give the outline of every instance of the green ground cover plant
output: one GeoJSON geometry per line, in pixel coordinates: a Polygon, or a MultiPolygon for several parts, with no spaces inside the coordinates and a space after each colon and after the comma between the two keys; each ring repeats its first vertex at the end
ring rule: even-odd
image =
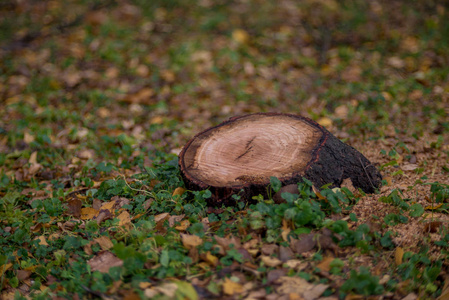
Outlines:
{"type": "Polygon", "coordinates": [[[449,197],[449,6],[439,1],[368,1],[350,0],[258,1],[129,0],[111,1],[23,1],[7,0],[0,4],[0,294],[2,299],[314,299],[448,299],[449,197]],[[281,193],[282,204],[272,199],[281,188],[280,180],[272,176],[266,197],[259,195],[246,204],[235,194],[236,206],[208,207],[211,191],[188,191],[180,175],[176,155],[193,135],[232,116],[258,112],[283,112],[299,114],[317,121],[339,138],[359,150],[383,173],[383,186],[374,194],[368,196],[345,181],[341,188],[317,187],[307,180],[298,183],[294,193],[281,193]]]}

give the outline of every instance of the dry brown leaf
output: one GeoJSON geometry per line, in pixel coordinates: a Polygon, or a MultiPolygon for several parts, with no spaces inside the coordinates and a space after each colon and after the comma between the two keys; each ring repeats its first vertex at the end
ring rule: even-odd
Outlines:
{"type": "Polygon", "coordinates": [[[30,134],[27,132],[25,132],[24,135],[24,139],[25,143],[29,144],[35,140],[34,136],[30,134]]]}
{"type": "Polygon", "coordinates": [[[304,300],[312,300],[319,299],[320,297],[326,290],[329,286],[329,285],[322,284],[319,284],[315,285],[310,289],[304,292],[303,295],[302,294],[304,300]]]}
{"type": "Polygon", "coordinates": [[[88,261],[88,265],[90,266],[92,271],[99,271],[103,273],[107,273],[111,267],[119,266],[123,266],[123,261],[115,256],[114,254],[108,251],[104,251],[99,253],[99,254],[88,261]]]}
{"type": "Polygon", "coordinates": [[[282,261],[277,258],[268,256],[261,256],[261,259],[264,264],[270,267],[276,267],[282,264],[282,261]]]}
{"type": "Polygon", "coordinates": [[[48,246],[48,244],[44,236],[42,235],[43,236],[39,236],[35,238],[35,240],[39,240],[39,245],[48,246]]]}
{"type": "Polygon", "coordinates": [[[98,243],[100,246],[102,250],[108,250],[113,247],[113,243],[112,242],[108,236],[101,236],[98,238],[94,239],[94,241],[98,243]]]}
{"type": "Polygon", "coordinates": [[[174,191],[172,195],[172,197],[174,197],[178,195],[180,196],[187,190],[181,187],[177,187],[174,191]]]}
{"type": "Polygon", "coordinates": [[[402,166],[401,167],[402,170],[407,171],[411,171],[417,169],[419,166],[417,164],[413,164],[409,163],[410,164],[405,164],[402,166]]]}
{"type": "Polygon", "coordinates": [[[68,214],[74,216],[75,218],[79,218],[81,215],[81,213],[82,201],[78,199],[73,199],[68,202],[68,214]]]}
{"type": "Polygon", "coordinates": [[[312,250],[316,245],[316,242],[314,238],[314,233],[309,233],[311,234],[307,234],[301,235],[299,240],[294,240],[291,245],[293,251],[299,254],[312,250]]]}
{"type": "Polygon", "coordinates": [[[131,219],[130,215],[127,211],[123,211],[118,217],[119,221],[119,226],[121,226],[131,223],[131,219]]]}
{"type": "Polygon", "coordinates": [[[181,234],[181,236],[182,242],[184,247],[188,249],[194,248],[202,244],[203,242],[203,240],[199,237],[195,235],[183,234],[181,234]]]}
{"type": "Polygon", "coordinates": [[[172,298],[174,297],[178,287],[175,283],[165,283],[160,286],[155,287],[155,290],[167,296],[167,297],[172,298]]]}
{"type": "Polygon", "coordinates": [[[324,271],[329,272],[330,268],[330,264],[334,259],[334,257],[325,257],[317,266],[320,270],[324,271]]]}
{"type": "Polygon", "coordinates": [[[169,213],[161,213],[163,214],[159,214],[154,217],[156,223],[158,223],[162,221],[164,221],[169,217],[169,213]]]}
{"type": "Polygon", "coordinates": [[[229,279],[230,278],[225,278],[223,285],[223,292],[227,295],[233,295],[242,293],[244,290],[242,285],[229,279]]]}
{"type": "Polygon", "coordinates": [[[36,151],[31,154],[31,155],[28,162],[31,164],[28,171],[29,175],[33,175],[37,173],[42,167],[42,165],[37,162],[37,151],[36,151]]]}
{"type": "Polygon", "coordinates": [[[28,270],[17,270],[17,271],[16,275],[19,280],[22,281],[26,280],[27,279],[31,276],[32,272],[28,270]]]}
{"type": "Polygon", "coordinates": [[[304,279],[300,277],[293,277],[283,276],[277,280],[277,283],[281,285],[277,287],[276,290],[279,294],[288,294],[292,293],[301,295],[302,294],[306,291],[311,288],[312,284],[311,284],[304,279]]]}
{"type": "Polygon", "coordinates": [[[297,271],[301,271],[307,268],[308,264],[307,262],[300,260],[296,259],[292,259],[285,262],[284,265],[291,269],[295,269],[297,271]]]}
{"type": "Polygon", "coordinates": [[[84,220],[90,220],[98,216],[99,211],[93,208],[87,207],[81,209],[81,219],[84,220]]]}
{"type": "Polygon", "coordinates": [[[169,222],[169,226],[172,227],[174,226],[176,222],[180,222],[185,216],[185,214],[183,214],[178,216],[176,215],[170,216],[168,220],[169,222]]]}

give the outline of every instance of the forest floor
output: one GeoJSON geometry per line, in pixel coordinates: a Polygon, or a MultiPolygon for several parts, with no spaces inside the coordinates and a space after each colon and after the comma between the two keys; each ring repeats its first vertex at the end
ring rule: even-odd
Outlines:
{"type": "Polygon", "coordinates": [[[274,1],[247,0],[219,1],[200,0],[32,1],[5,0],[0,5],[0,294],[2,299],[92,299],[408,299],[449,299],[449,27],[449,6],[439,1],[286,0],[274,1]],[[233,116],[258,112],[285,112],[309,117],[327,128],[334,135],[363,153],[383,174],[383,185],[376,194],[366,195],[347,184],[340,189],[313,188],[309,182],[298,183],[298,195],[279,205],[261,197],[234,207],[207,207],[208,191],[186,191],[178,170],[177,154],[192,136],[233,116]]]}

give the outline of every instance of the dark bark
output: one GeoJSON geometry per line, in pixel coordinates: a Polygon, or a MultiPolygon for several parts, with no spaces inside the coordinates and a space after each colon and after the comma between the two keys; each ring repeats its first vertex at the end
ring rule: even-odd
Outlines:
{"type": "MultiPolygon", "coordinates": [[[[310,119],[294,115],[270,113],[266,114],[256,114],[261,117],[270,116],[290,117],[296,121],[300,120],[309,126],[310,125],[319,130],[322,134],[316,144],[311,147],[310,160],[304,168],[297,170],[287,177],[279,178],[282,182],[283,186],[300,182],[304,178],[310,180],[317,188],[330,183],[332,187],[340,187],[344,179],[350,178],[355,188],[359,188],[367,193],[373,193],[376,189],[380,187],[382,178],[379,172],[370,162],[366,157],[352,147],[342,142],[323,127],[310,119]]],[[[253,196],[261,194],[267,197],[267,187],[269,184],[269,177],[265,176],[263,180],[254,176],[227,186],[216,186],[208,184],[192,175],[189,169],[193,163],[185,160],[192,160],[192,154],[185,155],[187,151],[197,151],[193,147],[189,150],[190,146],[195,139],[207,139],[214,130],[222,129],[221,127],[225,125],[248,116],[241,117],[235,117],[219,125],[201,132],[185,145],[179,157],[179,164],[184,182],[187,188],[191,190],[200,190],[209,189],[213,195],[209,201],[209,205],[231,205],[236,203],[234,195],[240,196],[239,201],[251,201],[253,196]]]]}

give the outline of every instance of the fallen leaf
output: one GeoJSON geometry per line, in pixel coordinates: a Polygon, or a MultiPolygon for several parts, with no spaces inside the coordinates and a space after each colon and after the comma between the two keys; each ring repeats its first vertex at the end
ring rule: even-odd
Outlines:
{"type": "Polygon", "coordinates": [[[81,213],[82,201],[78,199],[73,199],[68,202],[68,214],[74,216],[75,218],[79,218],[81,215],[81,213]]]}
{"type": "Polygon", "coordinates": [[[232,37],[235,42],[242,44],[246,44],[249,40],[249,35],[245,30],[241,29],[235,29],[232,33],[232,37]]]}
{"type": "Polygon", "coordinates": [[[35,140],[34,136],[28,133],[29,132],[24,132],[24,142],[28,144],[29,144],[35,140]]]}
{"type": "Polygon", "coordinates": [[[196,300],[198,299],[198,295],[195,289],[192,285],[191,283],[184,281],[176,281],[175,284],[177,285],[178,289],[176,294],[178,295],[178,298],[192,300],[196,300]]]}
{"type": "Polygon", "coordinates": [[[44,236],[39,236],[35,238],[35,240],[39,240],[39,245],[48,246],[49,246],[44,236]]]}
{"type": "Polygon", "coordinates": [[[162,285],[155,287],[155,291],[156,290],[170,298],[174,298],[175,295],[178,288],[178,286],[174,283],[163,283],[162,285]]]}
{"type": "Polygon", "coordinates": [[[301,235],[299,240],[294,240],[291,245],[293,251],[299,254],[312,250],[316,245],[316,242],[314,238],[314,234],[310,233],[312,234],[305,234],[301,235]]]}
{"type": "Polygon", "coordinates": [[[16,275],[19,280],[22,281],[26,280],[27,279],[31,276],[32,272],[28,270],[17,270],[17,271],[16,275]]]}
{"type": "Polygon", "coordinates": [[[229,279],[230,278],[225,278],[223,285],[223,292],[227,295],[241,294],[244,290],[242,285],[229,279]]]}
{"type": "Polygon", "coordinates": [[[190,221],[188,220],[183,220],[180,225],[175,227],[175,229],[179,231],[183,231],[187,230],[187,229],[190,225],[190,221]]]}
{"type": "Polygon", "coordinates": [[[328,127],[332,125],[332,120],[330,118],[326,117],[321,117],[323,118],[318,119],[317,123],[323,126],[324,127],[328,127]]]}
{"type": "Polygon", "coordinates": [[[267,255],[265,256],[270,256],[274,254],[277,254],[279,249],[279,246],[275,244],[263,244],[261,250],[262,254],[267,255]]]}
{"type": "Polygon", "coordinates": [[[121,226],[131,223],[131,219],[130,215],[127,211],[123,211],[118,217],[119,221],[119,226],[121,226]]]}
{"type": "Polygon", "coordinates": [[[84,220],[90,220],[98,216],[98,210],[88,207],[81,209],[81,219],[84,220]]]}
{"type": "Polygon", "coordinates": [[[441,226],[442,226],[443,222],[439,221],[433,221],[426,223],[424,227],[424,232],[428,233],[428,232],[432,233],[436,233],[441,226]]]}
{"type": "Polygon", "coordinates": [[[276,282],[281,285],[277,287],[276,290],[279,294],[288,294],[292,293],[301,295],[302,294],[306,291],[311,288],[311,284],[304,279],[300,277],[294,277],[282,276],[284,277],[280,277],[276,282]]]}
{"type": "Polygon", "coordinates": [[[5,264],[1,266],[0,267],[0,277],[2,277],[5,272],[10,268],[11,268],[13,264],[12,263],[8,263],[6,264],[5,264]]]}
{"type": "Polygon", "coordinates": [[[33,175],[37,173],[42,167],[42,165],[38,163],[37,162],[37,151],[36,151],[31,154],[31,155],[28,162],[30,163],[30,166],[28,171],[30,175],[33,175]]]}
{"type": "Polygon", "coordinates": [[[280,278],[281,277],[286,275],[287,273],[287,269],[273,269],[275,270],[270,270],[267,274],[267,284],[270,284],[274,282],[280,278]]]}
{"type": "Polygon", "coordinates": [[[314,193],[315,193],[319,200],[326,200],[326,197],[325,197],[320,193],[319,189],[317,189],[313,184],[312,187],[314,193]]]}
{"type": "Polygon", "coordinates": [[[185,216],[185,214],[183,214],[178,216],[176,215],[170,216],[168,220],[169,222],[169,226],[172,227],[174,226],[176,222],[180,222],[185,216]]]}
{"type": "Polygon", "coordinates": [[[277,258],[268,256],[261,256],[261,259],[264,264],[270,267],[276,267],[282,264],[282,261],[277,258]]]}
{"type": "Polygon", "coordinates": [[[113,243],[112,242],[108,236],[101,236],[98,238],[94,239],[94,241],[98,243],[100,246],[102,250],[108,250],[113,247],[113,243]]]}
{"type": "Polygon", "coordinates": [[[288,247],[280,246],[279,251],[279,259],[283,262],[285,262],[293,258],[294,256],[294,254],[292,250],[288,247]]]}
{"type": "Polygon", "coordinates": [[[395,250],[395,261],[396,265],[398,265],[402,264],[403,260],[404,251],[403,248],[399,247],[398,246],[395,250]]]}
{"type": "Polygon", "coordinates": [[[435,205],[435,204],[430,205],[425,207],[425,210],[435,210],[439,208],[443,205],[443,203],[439,203],[435,205]]]}
{"type": "Polygon", "coordinates": [[[116,212],[115,211],[114,207],[116,203],[115,199],[114,201],[112,201],[106,202],[101,205],[101,210],[107,210],[111,212],[112,213],[116,212]]]}
{"type": "Polygon", "coordinates": [[[296,184],[291,184],[283,187],[277,192],[275,193],[273,197],[273,201],[278,204],[286,202],[284,198],[282,198],[282,194],[285,193],[295,194],[299,194],[298,185],[296,184]]]}
{"type": "Polygon", "coordinates": [[[88,261],[88,265],[90,266],[92,271],[99,271],[102,273],[107,273],[111,267],[121,266],[123,265],[123,261],[115,256],[114,254],[108,251],[104,251],[99,253],[99,254],[88,261]]]}
{"type": "Polygon", "coordinates": [[[326,257],[317,265],[317,269],[318,268],[323,271],[329,272],[330,268],[330,263],[336,258],[332,257],[326,257]]]}
{"type": "Polygon", "coordinates": [[[203,242],[203,240],[199,237],[195,235],[183,234],[181,234],[181,237],[183,245],[185,248],[190,249],[198,246],[202,244],[203,242]]]}
{"type": "Polygon", "coordinates": [[[417,164],[413,164],[409,163],[410,164],[405,164],[402,166],[401,167],[402,170],[407,171],[411,171],[417,169],[419,166],[417,164]]]}
{"type": "Polygon", "coordinates": [[[285,262],[284,265],[291,269],[293,269],[297,271],[301,271],[307,268],[308,264],[307,262],[300,260],[296,259],[292,259],[285,262]]]}
{"type": "Polygon", "coordinates": [[[158,223],[162,221],[163,221],[169,217],[169,213],[161,213],[163,214],[159,214],[154,217],[156,223],[158,223]]]}
{"type": "Polygon", "coordinates": [[[210,251],[209,251],[204,255],[202,256],[203,260],[214,266],[217,266],[219,261],[219,259],[215,256],[210,253],[210,251]]]}
{"type": "Polygon", "coordinates": [[[322,284],[319,284],[315,285],[310,289],[304,292],[303,295],[302,294],[304,300],[314,300],[320,298],[320,297],[326,290],[329,286],[329,285],[322,284]]]}
{"type": "Polygon", "coordinates": [[[187,190],[181,187],[177,187],[174,191],[172,195],[172,197],[179,196],[180,196],[187,190]]]}

